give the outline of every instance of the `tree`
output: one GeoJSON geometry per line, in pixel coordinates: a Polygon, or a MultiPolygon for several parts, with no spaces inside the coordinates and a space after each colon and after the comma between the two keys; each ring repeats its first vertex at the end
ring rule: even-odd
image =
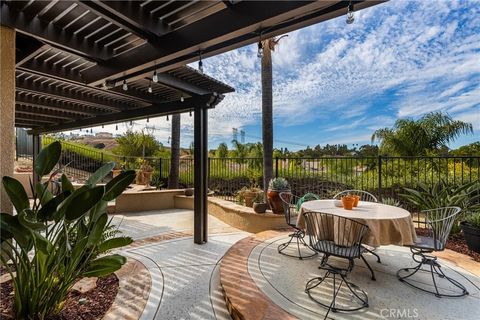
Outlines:
{"type": "Polygon", "coordinates": [[[275,48],[275,47],[283,36],[278,38],[271,38],[261,41],[262,56],[261,61],[261,73],[262,95],[262,129],[263,151],[263,186],[266,193],[268,187],[268,184],[273,175],[273,107],[272,86],[273,88],[272,79],[272,57],[271,53],[275,48]]]}
{"type": "Polygon", "coordinates": [[[443,149],[462,134],[468,134],[473,133],[473,129],[472,124],[452,119],[449,115],[439,112],[433,112],[425,115],[418,120],[408,119],[398,119],[392,128],[384,128],[376,130],[372,136],[372,142],[376,140],[380,140],[380,149],[383,153],[387,153],[402,156],[415,156],[426,155],[430,153],[438,153],[439,150],[443,149]]]}
{"type": "Polygon", "coordinates": [[[114,152],[121,155],[131,157],[141,157],[139,156],[148,157],[153,155],[162,147],[161,143],[157,141],[153,135],[147,134],[143,132],[138,132],[128,131],[116,138],[118,145],[115,149],[114,152]]]}
{"type": "Polygon", "coordinates": [[[168,189],[175,189],[179,188],[179,178],[180,156],[180,133],[181,119],[181,115],[177,113],[172,115],[171,138],[171,147],[170,168],[168,182],[168,189]]]}
{"type": "Polygon", "coordinates": [[[237,140],[232,140],[232,145],[233,143],[234,148],[232,152],[236,162],[239,163],[245,163],[245,158],[247,157],[248,153],[249,150],[248,150],[246,145],[241,143],[237,140]]]}
{"type": "Polygon", "coordinates": [[[224,159],[228,157],[228,147],[226,143],[225,142],[221,142],[223,143],[220,143],[217,149],[217,156],[222,159],[224,159]]]}

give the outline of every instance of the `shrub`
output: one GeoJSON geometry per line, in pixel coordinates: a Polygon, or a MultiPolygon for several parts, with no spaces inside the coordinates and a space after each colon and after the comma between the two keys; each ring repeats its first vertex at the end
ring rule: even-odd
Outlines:
{"type": "Polygon", "coordinates": [[[477,229],[480,229],[480,211],[476,212],[477,213],[472,214],[465,219],[465,223],[470,226],[477,229]]]}
{"type": "MultiPolygon", "coordinates": [[[[62,308],[68,291],[80,277],[105,276],[117,270],[126,262],[126,258],[117,254],[105,255],[109,250],[130,244],[133,240],[128,237],[116,237],[116,232],[112,232],[112,228],[106,212],[107,203],[119,196],[135,178],[135,171],[125,171],[104,186],[95,185],[113,169],[114,163],[108,163],[95,172],[81,188],[75,190],[65,174],[61,176],[62,192],[56,196],[50,193],[48,186],[52,177],[59,172],[54,172],[48,181],[32,187],[35,202],[31,205],[24,189],[19,181],[10,177],[3,177],[3,186],[18,214],[13,216],[6,213],[0,213],[2,253],[2,261],[6,266],[12,277],[14,292],[14,311],[16,319],[41,319],[59,312],[62,308]]],[[[60,142],[54,142],[41,151],[34,166],[35,172],[40,176],[48,175],[60,159],[61,147],[60,142]]]]}
{"type": "Polygon", "coordinates": [[[285,190],[289,190],[290,188],[290,187],[287,180],[285,178],[279,177],[280,178],[275,178],[270,180],[269,185],[269,189],[272,190],[280,191],[285,190]]]}

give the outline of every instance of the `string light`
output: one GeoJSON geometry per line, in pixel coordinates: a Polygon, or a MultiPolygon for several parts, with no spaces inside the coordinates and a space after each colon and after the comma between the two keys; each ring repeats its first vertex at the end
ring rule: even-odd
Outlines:
{"type": "Polygon", "coordinates": [[[166,119],[166,121],[169,121],[169,116],[167,114],[166,119]]]}
{"type": "Polygon", "coordinates": [[[118,124],[116,124],[115,130],[119,131],[118,130],[118,124]]]}
{"type": "Polygon", "coordinates": [[[91,133],[93,133],[93,129],[91,127],[90,132],[91,133]]]}
{"type": "Polygon", "coordinates": [[[158,83],[159,80],[158,75],[156,70],[155,70],[152,77],[153,82],[158,83]]]}
{"type": "Polygon", "coordinates": [[[192,117],[192,111],[190,109],[189,114],[189,116],[192,117]]]}
{"type": "Polygon", "coordinates": [[[258,43],[258,47],[257,56],[258,58],[262,58],[263,56],[263,46],[260,40],[258,43]]]}
{"type": "Polygon", "coordinates": [[[184,97],[182,92],[180,99],[181,102],[184,102],[184,97]]]}
{"type": "Polygon", "coordinates": [[[353,23],[355,19],[354,14],[354,8],[351,0],[348,6],[346,21],[347,24],[351,24],[353,23]]]}
{"type": "Polygon", "coordinates": [[[103,123],[101,127],[102,127],[103,130],[104,127],[103,123]]]}
{"type": "Polygon", "coordinates": [[[146,122],[149,123],[149,118],[147,116],[146,122]]]}
{"type": "Polygon", "coordinates": [[[126,80],[123,81],[122,89],[125,91],[129,90],[128,89],[128,86],[126,80]]]}
{"type": "Polygon", "coordinates": [[[153,92],[152,85],[151,81],[150,81],[148,89],[148,93],[152,93],[153,92]]]}
{"type": "Polygon", "coordinates": [[[203,74],[203,65],[202,56],[200,52],[199,55],[198,70],[200,74],[203,74]]]}

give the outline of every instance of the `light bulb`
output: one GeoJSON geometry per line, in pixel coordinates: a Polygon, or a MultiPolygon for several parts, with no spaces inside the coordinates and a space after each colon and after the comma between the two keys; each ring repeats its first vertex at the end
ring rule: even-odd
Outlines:
{"type": "Polygon", "coordinates": [[[129,90],[128,89],[128,86],[126,80],[123,81],[122,89],[125,91],[129,90]]]}
{"type": "Polygon", "coordinates": [[[350,5],[349,3],[348,7],[346,21],[347,24],[351,24],[353,23],[355,19],[354,14],[354,10],[353,5],[350,1],[350,5]]]}
{"type": "Polygon", "coordinates": [[[184,102],[184,98],[183,95],[181,95],[180,100],[182,102],[184,102]]]}
{"type": "Polygon", "coordinates": [[[153,91],[151,83],[150,82],[148,89],[148,93],[152,93],[153,91]]]}
{"type": "Polygon", "coordinates": [[[148,116],[146,122],[149,123],[149,119],[148,116]]]}
{"type": "Polygon", "coordinates": [[[191,118],[192,114],[192,111],[190,110],[189,115],[191,118]]]}
{"type": "Polygon", "coordinates": [[[157,70],[155,70],[152,77],[153,82],[157,83],[159,81],[157,72],[155,71],[157,70]]]}
{"type": "Polygon", "coordinates": [[[116,125],[115,130],[119,131],[118,130],[118,125],[116,125]]]}
{"type": "Polygon", "coordinates": [[[169,121],[169,116],[167,114],[166,119],[166,121],[169,121]]]}
{"type": "Polygon", "coordinates": [[[200,59],[198,63],[198,69],[199,73],[203,74],[203,62],[200,56],[200,59]]]}
{"type": "Polygon", "coordinates": [[[257,55],[258,58],[262,58],[263,56],[263,47],[261,42],[259,40],[258,44],[258,48],[257,55]]]}

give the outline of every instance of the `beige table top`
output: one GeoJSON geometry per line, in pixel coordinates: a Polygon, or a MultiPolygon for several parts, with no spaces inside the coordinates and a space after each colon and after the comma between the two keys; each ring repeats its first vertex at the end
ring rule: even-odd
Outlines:
{"type": "Polygon", "coordinates": [[[416,234],[410,212],[401,208],[378,203],[360,201],[358,206],[350,210],[346,210],[341,207],[336,207],[333,200],[315,200],[303,203],[301,207],[301,213],[297,219],[297,227],[305,229],[305,222],[303,213],[309,211],[326,213],[356,220],[367,225],[369,229],[365,243],[372,246],[388,245],[392,244],[397,245],[412,245],[416,239],[416,234]]]}

